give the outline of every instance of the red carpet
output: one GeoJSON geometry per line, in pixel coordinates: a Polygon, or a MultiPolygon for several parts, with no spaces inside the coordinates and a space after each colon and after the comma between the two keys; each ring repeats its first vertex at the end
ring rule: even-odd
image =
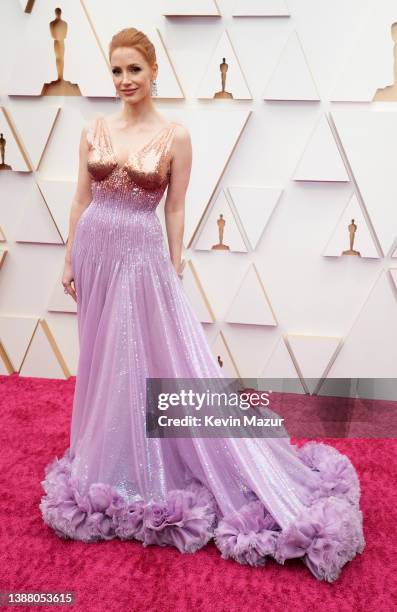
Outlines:
{"type": "Polygon", "coordinates": [[[361,480],[364,529],[367,544],[363,554],[358,556],[345,566],[339,579],[333,584],[318,582],[300,560],[289,560],[283,567],[270,559],[265,567],[255,568],[220,559],[219,551],[212,542],[195,554],[183,554],[172,548],[146,547],[135,541],[123,542],[116,540],[88,544],[58,538],[42,521],[38,506],[42,493],[40,482],[44,474],[44,466],[56,455],[60,457],[68,444],[69,428],[75,377],[65,381],[27,378],[0,376],[1,443],[0,448],[1,476],[1,568],[0,591],[75,591],[77,603],[73,606],[22,606],[18,610],[59,610],[136,612],[201,611],[260,611],[343,610],[391,612],[397,610],[396,490],[397,456],[397,440],[373,439],[323,439],[345,454],[353,461],[361,480]]]}

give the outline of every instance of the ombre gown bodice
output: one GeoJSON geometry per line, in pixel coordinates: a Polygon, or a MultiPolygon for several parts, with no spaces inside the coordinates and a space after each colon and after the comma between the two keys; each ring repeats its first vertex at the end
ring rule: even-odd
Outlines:
{"type": "MultiPolygon", "coordinates": [[[[291,558],[301,558],[318,580],[334,581],[345,563],[364,550],[359,478],[349,458],[327,444],[309,442],[298,449],[287,436],[261,439],[229,436],[225,438],[151,437],[146,434],[146,382],[148,378],[183,379],[212,379],[221,384],[225,376],[207,340],[207,336],[173,266],[156,209],[170,180],[171,146],[175,123],[159,131],[146,145],[135,151],[133,144],[125,164],[116,159],[105,118],[99,116],[87,132],[90,150],[87,165],[92,178],[92,200],[77,222],[72,249],[72,267],[77,295],[77,316],[80,350],[74,396],[69,448],[45,467],[44,492],[40,507],[44,520],[58,535],[88,542],[106,539],[138,540],[147,545],[174,546],[183,552],[195,552],[213,538],[224,559],[233,559],[239,563],[262,566],[270,556],[281,564],[291,558]]],[[[200,292],[191,273],[186,284],[195,296],[200,292]]]]}
{"type": "Polygon", "coordinates": [[[77,225],[78,238],[76,248],[88,248],[90,253],[99,257],[115,257],[122,259],[164,254],[165,245],[160,223],[156,213],[156,209],[170,180],[171,166],[171,144],[176,123],[171,123],[161,128],[142,146],[137,149],[132,148],[125,162],[120,164],[115,154],[107,121],[104,116],[99,116],[88,126],[87,135],[89,149],[87,167],[92,179],[92,201],[82,214],[77,225]]]}

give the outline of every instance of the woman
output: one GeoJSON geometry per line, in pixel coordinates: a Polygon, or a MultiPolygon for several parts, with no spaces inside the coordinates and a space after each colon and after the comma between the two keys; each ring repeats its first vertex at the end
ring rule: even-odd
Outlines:
{"type": "Polygon", "coordinates": [[[115,88],[124,103],[119,114],[98,117],[83,130],[80,145],[80,163],[77,190],[72,207],[63,283],[66,291],[76,300],[80,346],[69,448],[46,467],[41,508],[43,519],[59,536],[89,541],[115,538],[140,540],[143,544],[173,545],[183,552],[195,552],[213,538],[223,557],[254,565],[263,565],[270,556],[281,564],[291,557],[300,557],[318,580],[334,581],[345,563],[364,549],[359,479],[349,459],[328,445],[308,441],[300,450],[286,438],[172,438],[148,437],[145,432],[145,386],[147,378],[224,378],[180,282],[185,195],[191,170],[191,140],[186,128],[157,114],[150,92],[158,71],[154,47],[143,33],[131,27],[112,37],[109,54],[115,88]],[[156,209],[166,188],[165,213],[169,252],[166,247],[156,209]]]}

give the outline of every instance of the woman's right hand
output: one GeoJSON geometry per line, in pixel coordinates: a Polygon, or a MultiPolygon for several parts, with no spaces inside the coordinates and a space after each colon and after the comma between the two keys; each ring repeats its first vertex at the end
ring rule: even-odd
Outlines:
{"type": "Polygon", "coordinates": [[[183,271],[185,267],[186,263],[186,260],[184,259],[182,259],[181,263],[177,272],[178,275],[182,280],[183,276],[183,271]]]}
{"type": "Polygon", "coordinates": [[[77,303],[77,293],[75,287],[74,278],[72,270],[72,266],[71,263],[65,262],[63,274],[62,279],[62,284],[64,288],[64,292],[70,294],[77,303]]]}

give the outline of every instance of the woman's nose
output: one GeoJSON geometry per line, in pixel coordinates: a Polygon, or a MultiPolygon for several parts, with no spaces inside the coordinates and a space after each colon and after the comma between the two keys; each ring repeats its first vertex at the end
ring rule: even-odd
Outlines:
{"type": "Polygon", "coordinates": [[[123,84],[129,83],[131,82],[131,78],[129,74],[128,75],[128,71],[127,73],[123,74],[122,81],[123,84]]]}

